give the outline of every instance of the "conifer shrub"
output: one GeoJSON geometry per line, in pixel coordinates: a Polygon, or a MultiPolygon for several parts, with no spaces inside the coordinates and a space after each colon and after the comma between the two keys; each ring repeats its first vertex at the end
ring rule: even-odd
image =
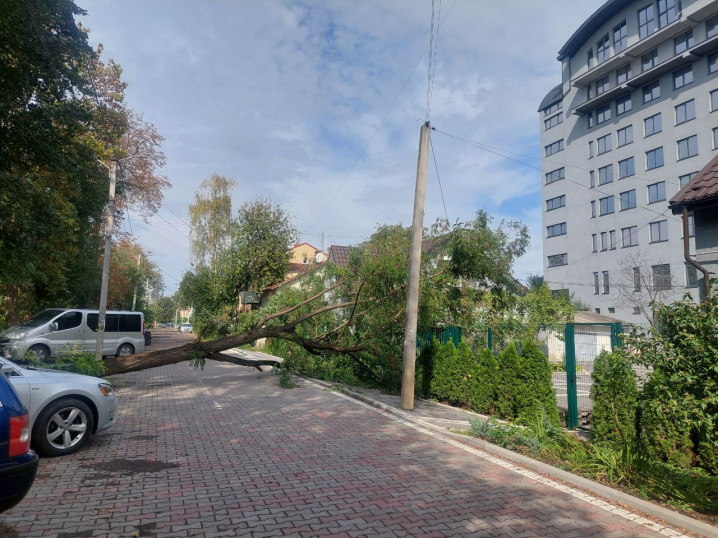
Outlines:
{"type": "Polygon", "coordinates": [[[416,366],[415,383],[415,396],[421,398],[429,397],[431,393],[431,382],[433,378],[434,362],[437,348],[441,345],[439,341],[434,338],[430,344],[424,346],[417,360],[416,366]]]}
{"type": "Polygon", "coordinates": [[[591,433],[592,441],[600,443],[605,443],[620,447],[635,440],[635,425],[638,391],[635,373],[629,360],[625,353],[602,351],[594,361],[592,376],[593,383],[591,387],[590,395],[593,402],[593,419],[591,433]]]}
{"type": "Polygon", "coordinates": [[[471,404],[472,409],[480,413],[491,414],[494,412],[494,406],[497,382],[499,371],[498,363],[491,350],[485,348],[479,356],[477,371],[475,389],[472,395],[471,404]]]}
{"type": "Polygon", "coordinates": [[[433,367],[433,375],[430,383],[432,395],[441,400],[448,400],[452,392],[452,388],[451,384],[454,377],[452,373],[455,367],[457,350],[452,341],[449,341],[443,344],[436,342],[435,348],[433,367]]]}
{"type": "Polygon", "coordinates": [[[449,341],[445,344],[439,346],[436,353],[432,383],[432,392],[435,397],[457,405],[469,405],[476,385],[477,375],[477,365],[476,360],[469,346],[463,340],[458,347],[454,347],[453,342],[449,341]]]}
{"type": "Polygon", "coordinates": [[[533,339],[528,339],[522,343],[522,352],[519,360],[518,383],[516,398],[516,417],[520,418],[522,422],[531,422],[541,414],[541,408],[552,425],[559,426],[559,416],[555,393],[552,381],[552,371],[548,359],[533,339]]]}
{"type": "Polygon", "coordinates": [[[496,411],[501,418],[513,419],[517,417],[517,400],[522,390],[521,383],[518,372],[520,359],[514,344],[510,343],[499,356],[498,367],[499,367],[496,386],[495,399],[495,407],[496,411]]]}

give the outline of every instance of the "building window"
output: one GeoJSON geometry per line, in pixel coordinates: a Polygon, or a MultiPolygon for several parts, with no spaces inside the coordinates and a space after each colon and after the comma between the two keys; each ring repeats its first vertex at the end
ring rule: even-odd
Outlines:
{"type": "Polygon", "coordinates": [[[601,232],[601,251],[605,251],[608,250],[608,236],[607,232],[601,232]]]}
{"type": "Polygon", "coordinates": [[[662,221],[656,222],[650,224],[650,239],[651,243],[663,242],[668,240],[667,219],[662,221]]]}
{"type": "Polygon", "coordinates": [[[677,19],[676,0],[658,0],[659,28],[663,28],[677,19]]]}
{"type": "Polygon", "coordinates": [[[567,300],[570,300],[570,294],[569,289],[561,289],[557,290],[552,290],[551,293],[552,293],[552,297],[556,299],[561,298],[563,298],[567,300]]]}
{"type": "Polygon", "coordinates": [[[595,173],[592,169],[590,172],[589,170],[589,178],[590,188],[594,188],[595,186],[595,173]]]}
{"type": "Polygon", "coordinates": [[[659,80],[657,80],[652,83],[648,85],[643,88],[643,100],[644,104],[656,99],[660,97],[660,87],[659,80]]]}
{"type": "Polygon", "coordinates": [[[660,202],[666,200],[666,196],[665,181],[662,181],[648,186],[648,203],[650,204],[660,202]]]}
{"type": "Polygon", "coordinates": [[[596,81],[596,96],[600,95],[608,91],[609,87],[609,76],[607,75],[596,81]]]}
{"type": "Polygon", "coordinates": [[[706,31],[707,39],[718,35],[718,15],[706,20],[706,31]]]}
{"type": "Polygon", "coordinates": [[[633,270],[633,276],[634,292],[640,292],[642,283],[641,282],[641,277],[640,270],[638,267],[634,267],[633,270]]]}
{"type": "Polygon", "coordinates": [[[593,55],[593,50],[592,48],[587,51],[587,66],[589,70],[593,68],[595,64],[594,53],[593,55]]]}
{"type": "Polygon", "coordinates": [[[689,237],[695,237],[695,220],[694,215],[692,212],[688,217],[688,221],[689,237]]]}
{"type": "Polygon", "coordinates": [[[552,255],[548,256],[548,267],[554,267],[567,265],[567,255],[565,252],[564,254],[552,255]]]}
{"type": "Polygon", "coordinates": [[[593,113],[591,112],[589,112],[586,117],[587,119],[587,128],[590,129],[592,128],[594,124],[593,113]]]}
{"type": "Polygon", "coordinates": [[[600,216],[605,216],[603,215],[611,214],[615,212],[615,202],[613,196],[608,196],[599,200],[600,204],[600,216]]]}
{"type": "Polygon", "coordinates": [[[567,227],[566,222],[548,226],[547,227],[547,237],[549,238],[557,236],[564,235],[567,233],[567,227]]]}
{"type": "Polygon", "coordinates": [[[661,264],[659,265],[653,265],[652,270],[653,288],[656,290],[670,290],[672,286],[670,268],[670,264],[661,264]]]}
{"type": "Polygon", "coordinates": [[[685,264],[686,280],[686,287],[698,287],[698,275],[696,267],[686,262],[685,264]]]}
{"type": "Polygon", "coordinates": [[[650,35],[655,31],[655,22],[654,5],[652,3],[638,11],[639,34],[639,38],[642,39],[650,35]]]}
{"type": "Polygon", "coordinates": [[[647,137],[662,131],[662,124],[661,113],[659,113],[644,119],[644,137],[647,137]]]}
{"type": "Polygon", "coordinates": [[[617,117],[631,110],[632,106],[631,94],[626,95],[621,97],[616,100],[616,111],[617,117]]]}
{"type": "Polygon", "coordinates": [[[634,158],[630,156],[630,158],[618,162],[619,168],[619,179],[621,179],[635,175],[635,171],[634,158]]]}
{"type": "Polygon", "coordinates": [[[694,45],[694,41],[692,29],[690,29],[674,39],[674,51],[676,55],[683,53],[694,45]]]}
{"type": "Polygon", "coordinates": [[[616,231],[612,229],[609,233],[610,249],[612,250],[616,249],[616,231]]]}
{"type": "Polygon", "coordinates": [[[600,292],[600,284],[599,275],[598,271],[593,273],[594,277],[594,294],[598,295],[600,292]]]}
{"type": "Polygon", "coordinates": [[[646,71],[656,66],[658,62],[658,56],[657,49],[654,49],[643,55],[642,54],[641,61],[642,71],[646,71]]]}
{"type": "Polygon", "coordinates": [[[611,119],[611,107],[610,103],[609,103],[601,107],[597,108],[596,113],[596,121],[597,125],[605,122],[611,119]]]}
{"type": "Polygon", "coordinates": [[[587,100],[589,100],[593,98],[593,94],[592,89],[593,88],[592,84],[588,84],[586,87],[587,100]]]}
{"type": "Polygon", "coordinates": [[[560,113],[548,119],[544,120],[545,128],[545,130],[548,130],[562,123],[563,121],[563,113],[560,113]]]}
{"type": "Polygon", "coordinates": [[[636,306],[634,307],[633,308],[633,314],[641,314],[641,310],[640,307],[636,306]]]}
{"type": "Polygon", "coordinates": [[[619,85],[628,81],[631,77],[631,64],[629,63],[616,70],[616,84],[619,85]]]}
{"type": "Polygon", "coordinates": [[[697,135],[693,135],[693,136],[677,141],[678,157],[678,161],[685,159],[698,155],[697,139],[697,135]]]}
{"type": "Polygon", "coordinates": [[[712,129],[713,137],[713,149],[718,149],[718,128],[714,128],[712,129]]]}
{"type": "Polygon", "coordinates": [[[617,147],[620,147],[629,144],[633,142],[633,136],[632,125],[622,128],[617,131],[617,147]]]}
{"type": "Polygon", "coordinates": [[[709,74],[711,74],[718,70],[718,53],[714,53],[709,55],[708,56],[708,70],[709,74]]]}
{"type": "Polygon", "coordinates": [[[605,34],[597,43],[596,50],[597,63],[600,64],[607,60],[610,56],[609,34],[605,34]]]}
{"type": "Polygon", "coordinates": [[[664,164],[663,147],[660,147],[653,150],[646,152],[646,170],[651,170],[663,166],[664,164]]]}
{"type": "Polygon", "coordinates": [[[680,188],[682,188],[698,173],[696,172],[692,172],[692,173],[680,176],[679,175],[680,188]]]}
{"type": "Polygon", "coordinates": [[[675,111],[676,125],[678,125],[694,119],[695,119],[695,101],[696,100],[692,99],[684,103],[675,106],[675,111]]]}
{"type": "Polygon", "coordinates": [[[551,211],[560,208],[565,207],[566,203],[566,195],[562,195],[557,197],[550,199],[546,201],[547,207],[547,211],[551,211]]]}
{"type": "Polygon", "coordinates": [[[562,109],[562,102],[560,101],[556,103],[555,103],[544,109],[544,117],[548,116],[562,109]]]}
{"type": "Polygon", "coordinates": [[[599,185],[604,185],[613,181],[613,170],[612,164],[604,167],[599,168],[599,185]]]}
{"type": "Polygon", "coordinates": [[[545,156],[547,157],[564,150],[564,142],[562,138],[561,140],[545,146],[545,156]]]}
{"type": "Polygon", "coordinates": [[[594,309],[596,314],[600,314],[601,313],[601,309],[600,308],[596,308],[594,309]]]}
{"type": "Polygon", "coordinates": [[[608,271],[604,271],[602,272],[603,280],[603,294],[607,294],[610,292],[609,279],[609,273],[608,271]]]}
{"type": "Polygon", "coordinates": [[[692,64],[678,70],[673,73],[674,90],[679,89],[693,82],[692,64]]]}
{"type": "Polygon", "coordinates": [[[711,112],[718,110],[718,90],[714,90],[710,92],[710,98],[711,112]]]}
{"type": "Polygon", "coordinates": [[[609,307],[608,310],[609,314],[615,314],[615,307],[609,307]]]}
{"type": "Polygon", "coordinates": [[[592,234],[592,252],[597,252],[598,248],[598,238],[597,234],[592,234]]]}
{"type": "Polygon", "coordinates": [[[594,156],[594,150],[593,141],[589,141],[588,144],[589,155],[589,159],[593,158],[594,156]]]}
{"type": "Polygon", "coordinates": [[[625,248],[639,245],[638,244],[638,237],[637,226],[631,226],[633,227],[622,228],[622,247],[625,248]]]}
{"type": "Polygon", "coordinates": [[[620,207],[621,211],[629,210],[635,208],[636,208],[636,189],[620,193],[620,207]]]}
{"type": "Polygon", "coordinates": [[[596,216],[596,205],[595,201],[591,201],[591,218],[595,218],[596,216]]]}
{"type": "Polygon", "coordinates": [[[565,178],[565,168],[561,168],[545,174],[546,180],[547,185],[565,178]]]}
{"type": "Polygon", "coordinates": [[[598,155],[611,151],[612,147],[611,139],[611,135],[609,134],[604,136],[597,139],[598,147],[598,155]]]}
{"type": "Polygon", "coordinates": [[[617,26],[613,30],[613,34],[614,52],[618,53],[624,50],[627,46],[627,27],[625,19],[617,26]]]}

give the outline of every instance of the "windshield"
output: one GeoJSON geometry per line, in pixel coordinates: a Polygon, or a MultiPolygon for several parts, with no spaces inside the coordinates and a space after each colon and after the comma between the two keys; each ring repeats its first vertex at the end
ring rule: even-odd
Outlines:
{"type": "Polygon", "coordinates": [[[191,327],[191,324],[187,323],[183,324],[182,323],[182,327],[191,327]]]}
{"type": "Polygon", "coordinates": [[[57,309],[46,309],[20,323],[21,326],[30,327],[38,327],[48,322],[63,312],[65,310],[57,309]]]}

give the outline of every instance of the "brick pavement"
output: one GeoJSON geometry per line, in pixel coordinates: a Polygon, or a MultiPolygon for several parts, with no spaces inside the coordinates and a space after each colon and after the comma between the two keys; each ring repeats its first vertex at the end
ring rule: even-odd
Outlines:
{"type": "Polygon", "coordinates": [[[0,516],[0,536],[62,538],[100,536],[347,536],[503,536],[510,537],[661,536],[647,527],[568,493],[422,432],[349,399],[305,381],[294,390],[280,389],[277,376],[243,367],[209,361],[204,371],[195,372],[184,363],[121,376],[126,385],[118,390],[118,419],[116,425],[74,456],[43,460],[35,483],[27,498],[13,510],[0,516]]]}

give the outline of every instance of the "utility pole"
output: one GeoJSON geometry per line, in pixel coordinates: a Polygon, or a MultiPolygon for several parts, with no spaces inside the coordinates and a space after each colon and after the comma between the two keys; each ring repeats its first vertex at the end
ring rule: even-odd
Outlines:
{"type": "Polygon", "coordinates": [[[103,352],[106,316],[111,250],[111,242],[113,233],[114,223],[116,175],[118,162],[117,159],[112,159],[110,164],[109,173],[110,182],[109,191],[109,198],[107,210],[107,217],[105,233],[105,248],[104,252],[101,294],[99,308],[97,331],[95,359],[102,360],[103,352]]]}
{"type": "MultiPolygon", "coordinates": [[[[132,305],[132,311],[135,311],[137,295],[138,291],[138,284],[135,284],[134,289],[132,305]]],[[[141,250],[138,254],[138,268],[142,267],[141,266],[141,250]]]]}
{"type": "Polygon", "coordinates": [[[421,126],[417,167],[411,242],[405,323],[405,332],[403,348],[403,363],[401,393],[401,400],[402,408],[406,410],[413,410],[414,404],[415,369],[418,314],[420,272],[423,232],[423,221],[425,202],[431,123],[427,122],[421,126]]]}

